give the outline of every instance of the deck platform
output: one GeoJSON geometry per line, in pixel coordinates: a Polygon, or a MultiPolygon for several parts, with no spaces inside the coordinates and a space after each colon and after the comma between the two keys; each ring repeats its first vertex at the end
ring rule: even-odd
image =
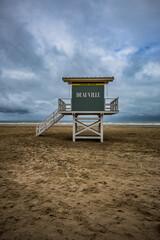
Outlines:
{"type": "Polygon", "coordinates": [[[119,113],[118,104],[118,98],[105,98],[104,91],[104,85],[114,80],[114,77],[63,77],[62,80],[73,86],[72,87],[72,98],[62,98],[58,99],[58,108],[52,113],[41,123],[36,127],[36,136],[40,135],[66,115],[73,115],[73,139],[74,143],[77,139],[98,139],[103,143],[103,115],[111,115],[119,113]]]}
{"type": "Polygon", "coordinates": [[[36,127],[36,136],[40,135],[57,122],[66,115],[72,115],[73,117],[73,139],[74,143],[77,139],[99,139],[102,143],[103,141],[103,116],[106,115],[111,115],[116,114],[119,112],[118,107],[118,98],[105,98],[104,101],[104,111],[72,111],[72,99],[68,98],[64,98],[62,99],[58,99],[58,108],[36,127]],[[83,134],[86,130],[91,132],[91,134],[87,135],[83,134]],[[81,127],[80,131],[79,127],[81,127]],[[99,129],[95,129],[95,128],[95,127],[99,129]],[[90,116],[92,115],[93,117],[90,116]]]}
{"type": "Polygon", "coordinates": [[[77,111],[79,112],[75,111],[66,111],[62,110],[64,111],[59,111],[60,114],[67,115],[71,115],[79,113],[77,114],[82,115],[97,115],[101,114],[106,115],[111,115],[119,113],[119,111],[93,111],[87,112],[89,111],[77,111]]]}
{"type": "Polygon", "coordinates": [[[82,115],[97,115],[101,114],[106,115],[110,115],[117,114],[119,112],[118,107],[118,98],[105,98],[104,101],[104,111],[72,111],[72,99],[70,98],[60,98],[62,99],[58,99],[58,112],[65,115],[71,115],[79,113],[77,114],[82,115]]]}

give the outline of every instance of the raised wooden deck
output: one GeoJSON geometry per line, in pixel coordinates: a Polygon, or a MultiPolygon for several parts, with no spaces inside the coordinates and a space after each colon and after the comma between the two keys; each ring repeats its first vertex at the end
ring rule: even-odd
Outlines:
{"type": "Polygon", "coordinates": [[[58,99],[58,112],[64,115],[72,115],[78,113],[80,115],[94,115],[99,114],[110,115],[117,114],[119,112],[118,107],[118,98],[105,98],[104,101],[104,111],[72,111],[72,99],[70,98],[61,98],[63,99],[58,99]]]}
{"type": "MultiPolygon", "coordinates": [[[[98,115],[99,120],[97,122],[100,126],[97,138],[101,139],[102,142],[103,131],[102,133],[103,125],[103,115],[111,115],[115,114],[119,112],[118,107],[118,98],[105,98],[104,101],[104,111],[72,111],[72,103],[70,98],[64,98],[62,99],[58,99],[58,108],[46,118],[46,119],[36,126],[36,136],[38,136],[40,135],[53,125],[59,121],[64,115],[73,115],[74,122],[73,125],[79,124],[83,124],[79,121],[77,120],[77,116],[80,115],[98,115]]],[[[78,133],[80,133],[75,131],[73,140],[83,137],[78,135],[78,133]]],[[[85,128],[89,128],[90,127],[84,124],[85,128]]],[[[93,118],[89,118],[90,120],[92,119],[93,121],[93,118]]],[[[86,120],[88,119],[86,118],[85,118],[86,120]]],[[[91,129],[90,129],[90,130],[94,131],[91,129]]],[[[93,136],[90,137],[93,138],[93,136]]]]}

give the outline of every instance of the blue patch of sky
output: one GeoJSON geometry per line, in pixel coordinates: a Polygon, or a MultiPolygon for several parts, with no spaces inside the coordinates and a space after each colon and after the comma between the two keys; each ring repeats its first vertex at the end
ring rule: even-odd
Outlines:
{"type": "Polygon", "coordinates": [[[119,48],[114,50],[116,52],[120,52],[122,49],[123,48],[119,48]]]}

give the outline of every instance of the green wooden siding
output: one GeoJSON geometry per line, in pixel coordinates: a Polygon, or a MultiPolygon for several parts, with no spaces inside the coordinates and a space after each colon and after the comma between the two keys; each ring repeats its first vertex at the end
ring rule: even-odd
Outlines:
{"type": "Polygon", "coordinates": [[[72,85],[72,111],[104,111],[104,85],[82,85],[76,86],[78,85],[72,85]]]}

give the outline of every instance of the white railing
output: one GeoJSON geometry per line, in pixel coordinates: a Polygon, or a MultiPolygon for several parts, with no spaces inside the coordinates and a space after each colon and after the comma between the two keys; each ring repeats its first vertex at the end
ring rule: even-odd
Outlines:
{"type": "Polygon", "coordinates": [[[36,134],[37,136],[41,134],[54,124],[58,121],[63,117],[63,114],[59,114],[59,110],[57,108],[55,111],[51,113],[48,117],[39,124],[36,127],[36,134]]]}
{"type": "Polygon", "coordinates": [[[71,111],[71,99],[69,98],[61,98],[63,99],[58,99],[58,110],[61,111],[71,111]]]}
{"type": "Polygon", "coordinates": [[[118,99],[120,98],[105,98],[104,101],[105,111],[118,111],[118,99]]]}
{"type": "MultiPolygon", "coordinates": [[[[118,111],[118,98],[105,98],[104,101],[104,111],[111,112],[111,111],[116,112],[118,111]]],[[[58,111],[72,111],[72,109],[71,98],[61,98],[63,99],[58,99],[58,111]]]]}

